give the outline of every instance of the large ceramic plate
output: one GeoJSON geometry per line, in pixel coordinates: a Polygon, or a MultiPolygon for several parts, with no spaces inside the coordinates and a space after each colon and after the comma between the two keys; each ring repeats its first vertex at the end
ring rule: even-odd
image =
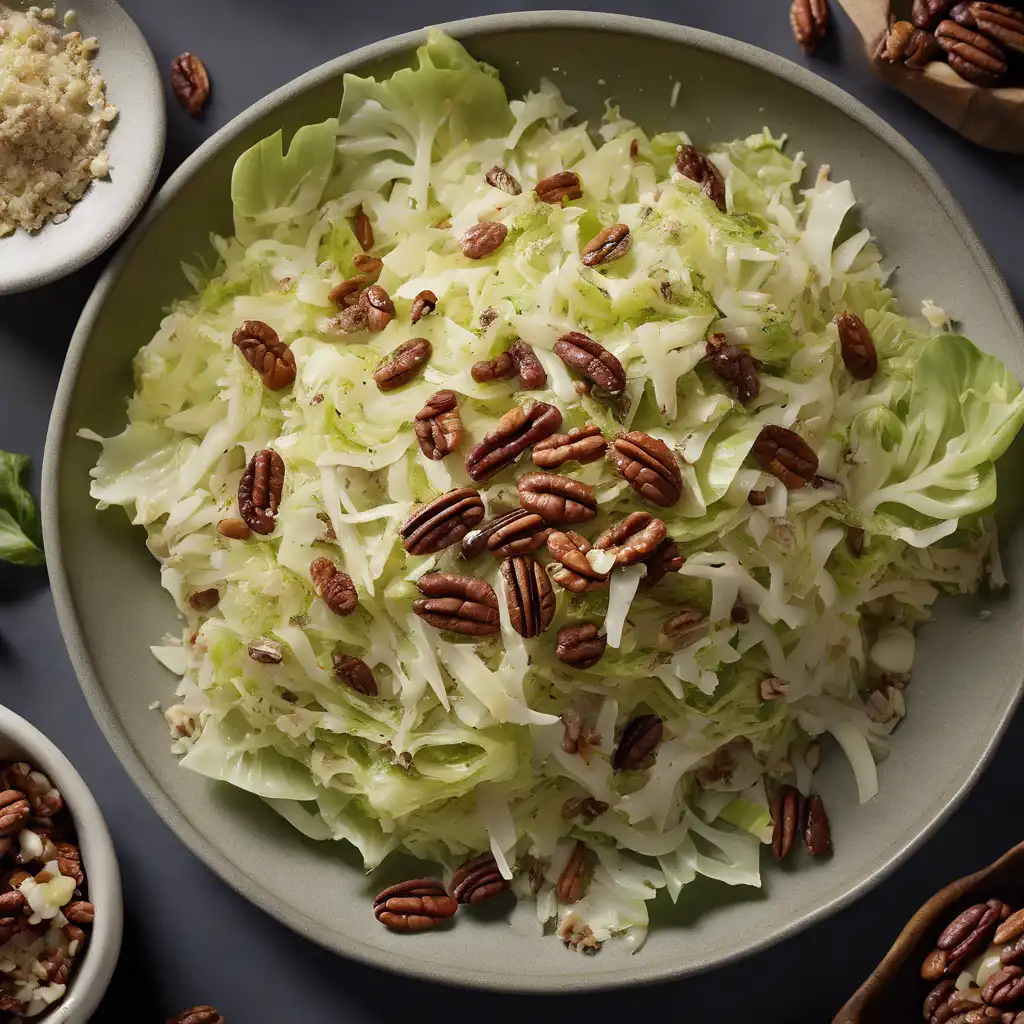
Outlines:
{"type": "MultiPolygon", "coordinates": [[[[151,701],[168,697],[173,680],[150,656],[146,645],[180,625],[141,536],[117,510],[98,514],[88,496],[88,472],[97,450],[74,435],[85,426],[110,434],[122,430],[134,352],[153,335],[164,307],[185,288],[178,261],[207,250],[209,231],[230,232],[229,174],[236,156],[282,124],[287,132],[336,113],[345,71],[384,75],[406,63],[420,32],[370,46],[311,72],[257,104],[204,145],[170,180],[147,217],[97,286],[71,343],[47,441],[44,494],[46,540],[58,615],[83,688],[112,745],[146,796],[177,834],[228,882],[265,910],[327,947],[382,967],[455,983],[509,989],[557,990],[627,984],[702,970],[770,944],[840,907],[871,886],[931,832],[976,778],[1020,694],[1024,585],[980,618],[976,602],[947,602],[924,634],[910,696],[911,712],[882,771],[882,794],[858,807],[848,770],[837,756],[822,783],[834,824],[835,857],[793,872],[767,867],[762,891],[691,885],[677,908],[657,902],[650,940],[637,957],[609,947],[595,957],[581,957],[494,920],[460,920],[458,928],[412,937],[390,934],[375,924],[369,907],[373,893],[405,869],[389,862],[377,878],[366,879],[351,853],[304,839],[254,798],[176,767],[161,716],[146,709],[151,701]]],[[[909,304],[933,295],[964,321],[970,336],[1024,377],[1024,334],[1004,284],[954,200],[928,165],[904,140],[851,98],[805,70],[755,48],[690,29],[625,17],[582,13],[539,13],[484,18],[447,26],[476,56],[499,67],[511,94],[520,94],[544,76],[553,76],[584,117],[597,118],[608,95],[650,132],[685,126],[701,142],[747,134],[767,123],[806,152],[812,167],[827,160],[836,175],[852,178],[866,218],[898,272],[901,292],[909,304]],[[674,109],[669,100],[678,77],[684,81],[674,109]]],[[[1024,546],[1011,536],[1005,558],[1010,578],[1024,579],[1024,546]]]]}

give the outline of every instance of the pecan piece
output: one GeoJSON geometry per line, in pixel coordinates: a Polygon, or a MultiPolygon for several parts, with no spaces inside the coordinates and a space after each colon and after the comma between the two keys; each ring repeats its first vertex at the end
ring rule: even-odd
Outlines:
{"type": "Polygon", "coordinates": [[[506,351],[492,359],[480,361],[473,364],[471,368],[471,377],[478,383],[484,383],[511,378],[517,374],[517,368],[510,352],[506,351]]]}
{"type": "Polygon", "coordinates": [[[973,4],[968,0],[966,2],[956,3],[949,12],[949,18],[962,25],[969,28],[975,27],[975,22],[973,14],[970,9],[973,4]]]}
{"type": "Polygon", "coordinates": [[[670,507],[678,502],[682,494],[682,477],[674,455],[665,442],[640,431],[632,431],[618,437],[612,444],[612,456],[618,469],[636,492],[649,501],[662,507],[670,507]]]}
{"type": "Polygon", "coordinates": [[[232,341],[246,360],[261,376],[264,386],[269,390],[279,390],[293,383],[296,375],[296,365],[295,358],[289,347],[281,341],[276,331],[267,324],[258,320],[246,320],[233,332],[232,341]]]}
{"type": "Polygon", "coordinates": [[[256,452],[250,461],[238,485],[237,500],[241,517],[252,531],[265,536],[274,531],[277,513],[281,499],[285,474],[285,467],[281,455],[272,449],[263,449],[256,452]]]}
{"type": "Polygon", "coordinates": [[[661,742],[663,734],[663,723],[661,718],[654,714],[645,714],[635,718],[627,724],[622,733],[612,760],[613,767],[616,771],[631,770],[643,770],[651,767],[655,763],[656,749],[661,742]]]}
{"type": "Polygon", "coordinates": [[[339,569],[331,559],[323,556],[314,559],[310,566],[309,573],[316,594],[333,613],[340,616],[347,616],[354,611],[358,603],[358,597],[353,581],[347,573],[339,569]]]}
{"type": "Polygon", "coordinates": [[[607,641],[605,636],[599,635],[597,626],[591,623],[585,623],[561,628],[556,637],[556,657],[565,664],[573,668],[586,669],[594,666],[601,658],[606,651],[607,641]]]}
{"type": "Polygon", "coordinates": [[[80,900],[69,903],[63,910],[64,914],[71,922],[80,926],[90,925],[94,923],[95,911],[94,905],[90,902],[80,900]]]}
{"type": "Polygon", "coordinates": [[[930,1024],[936,1011],[948,1001],[955,993],[955,984],[953,980],[947,979],[938,983],[927,995],[923,1007],[923,1018],[930,1024]]]}
{"type": "Polygon", "coordinates": [[[790,21],[794,39],[807,55],[812,54],[827,33],[829,25],[829,12],[827,0],[793,0],[790,12],[790,21]]]}
{"type": "Polygon", "coordinates": [[[597,515],[597,501],[594,489],[588,485],[568,477],[542,472],[531,472],[519,477],[517,485],[521,506],[528,511],[536,513],[551,525],[573,525],[591,520],[597,515]]]}
{"type": "Polygon", "coordinates": [[[585,824],[589,824],[609,809],[609,804],[593,797],[580,798],[567,799],[562,806],[561,813],[562,818],[567,820],[577,817],[581,817],[585,824]]]}
{"type": "Polygon", "coordinates": [[[407,341],[394,350],[386,361],[374,372],[373,377],[379,390],[386,392],[397,388],[407,383],[418,375],[432,354],[432,347],[430,341],[424,338],[415,338],[407,341]]]}
{"type": "Polygon", "coordinates": [[[805,847],[808,853],[813,856],[821,856],[831,851],[831,839],[830,828],[822,797],[818,795],[811,795],[807,801],[804,834],[805,847]]]}
{"type": "Polygon", "coordinates": [[[504,168],[496,165],[485,174],[485,181],[491,186],[513,196],[521,195],[522,189],[517,179],[504,168]]]}
{"type": "Polygon", "coordinates": [[[460,237],[460,245],[463,255],[470,259],[477,260],[483,259],[491,255],[502,245],[508,233],[508,227],[503,223],[496,221],[483,221],[470,226],[460,237]]]}
{"type": "Polygon", "coordinates": [[[375,240],[371,221],[361,205],[355,209],[353,217],[353,232],[361,248],[366,252],[373,248],[375,240]]]}
{"type": "Polygon", "coordinates": [[[32,813],[29,802],[24,793],[17,790],[8,789],[0,792],[0,836],[8,836],[19,832],[32,813]]]}
{"type": "Polygon", "coordinates": [[[582,333],[573,331],[562,335],[554,346],[554,350],[564,363],[582,374],[611,395],[621,394],[626,388],[626,377],[625,372],[619,360],[599,343],[582,333]]]}
{"type": "Polygon", "coordinates": [[[715,204],[721,212],[725,212],[726,206],[725,184],[721,173],[711,160],[695,147],[691,145],[678,148],[675,158],[676,167],[680,174],[698,183],[701,187],[701,193],[715,204]]]}
{"type": "Polygon", "coordinates": [[[541,516],[520,507],[503,515],[467,535],[462,541],[462,552],[465,557],[472,559],[486,550],[497,557],[502,558],[530,552],[542,546],[550,533],[541,516]]]}
{"type": "Polygon", "coordinates": [[[479,492],[473,488],[456,488],[443,494],[415,510],[402,525],[400,532],[405,550],[412,555],[426,555],[435,553],[458,542],[484,518],[484,507],[479,492]]]}
{"type": "Polygon", "coordinates": [[[870,332],[859,316],[852,312],[846,311],[836,315],[833,320],[838,332],[843,362],[850,375],[857,381],[869,380],[877,371],[878,366],[877,351],[870,332]]]}
{"type": "Polygon", "coordinates": [[[1024,909],[1015,912],[999,925],[993,938],[993,942],[998,945],[1006,944],[1024,934],[1024,909]]]}
{"type": "Polygon", "coordinates": [[[413,610],[433,627],[471,636],[486,636],[500,631],[500,625],[497,596],[489,583],[476,577],[434,572],[423,575],[416,584],[424,596],[413,601],[413,610]]]}
{"type": "Polygon", "coordinates": [[[1001,953],[1000,960],[1003,965],[1024,965],[1024,935],[1020,935],[1015,938],[1008,941],[1001,953]]]}
{"type": "Polygon", "coordinates": [[[670,538],[666,537],[648,558],[643,559],[648,571],[641,581],[641,586],[648,588],[658,584],[669,572],[678,572],[685,562],[685,558],[681,555],[675,541],[670,538]]]}
{"type": "Polygon", "coordinates": [[[492,854],[486,853],[469,861],[456,870],[452,877],[449,887],[450,895],[460,904],[476,905],[497,897],[508,891],[510,887],[508,880],[504,879],[492,854]]]}
{"type": "Polygon", "coordinates": [[[374,912],[376,919],[391,930],[405,932],[418,932],[434,928],[440,921],[452,917],[458,910],[458,901],[446,893],[440,881],[428,878],[419,878],[400,883],[384,890],[374,899],[374,912]]]}
{"type": "Polygon", "coordinates": [[[638,511],[632,513],[602,533],[594,542],[594,547],[600,550],[606,550],[615,555],[616,565],[626,566],[638,563],[651,556],[666,537],[666,528],[663,521],[644,511],[638,511]]]}
{"type": "Polygon", "coordinates": [[[555,610],[555,598],[549,577],[543,568],[529,556],[513,556],[502,563],[500,570],[503,582],[510,621],[515,631],[525,638],[537,636],[550,626],[555,610]]]}
{"type": "Polygon", "coordinates": [[[378,696],[379,690],[373,672],[363,660],[335,650],[332,654],[332,662],[335,677],[341,682],[362,694],[368,696],[378,696]]]}
{"type": "Polygon", "coordinates": [[[544,388],[547,382],[547,374],[531,346],[519,339],[508,348],[508,353],[519,376],[522,388],[526,390],[532,390],[544,388]]]}
{"type": "Polygon", "coordinates": [[[438,300],[436,294],[429,290],[423,290],[417,294],[413,301],[410,316],[411,323],[415,324],[425,316],[433,312],[436,308],[438,300]]]}
{"type": "Polygon", "coordinates": [[[383,268],[383,261],[379,258],[363,253],[359,253],[352,257],[352,262],[357,272],[362,274],[368,283],[375,281],[380,274],[383,268]]]}
{"type": "Polygon", "coordinates": [[[906,47],[903,57],[904,65],[914,70],[921,70],[929,63],[936,59],[941,52],[941,48],[935,36],[930,32],[922,30],[915,30],[906,47]]]}
{"type": "Polygon", "coordinates": [[[584,246],[581,257],[582,264],[592,267],[613,262],[625,256],[631,245],[630,229],[624,224],[618,223],[603,229],[584,246]]]}
{"type": "Polygon", "coordinates": [[[760,468],[781,480],[788,489],[800,489],[815,476],[818,466],[818,458],[808,444],[795,432],[777,425],[764,426],[753,446],[754,458],[760,468]]]}
{"type": "Polygon", "coordinates": [[[948,63],[962,78],[979,86],[991,86],[997,84],[1006,73],[1007,67],[1003,52],[1000,47],[985,36],[948,19],[939,24],[935,31],[935,35],[941,47],[946,51],[948,63]]]}
{"type": "Polygon", "coordinates": [[[217,530],[221,535],[231,539],[242,540],[248,540],[252,532],[242,519],[234,517],[228,517],[220,520],[217,524],[217,530]]]}
{"type": "Polygon", "coordinates": [[[771,810],[773,833],[771,846],[773,855],[777,860],[783,860],[790,853],[797,833],[801,800],[799,791],[789,785],[784,785],[779,788],[772,801],[771,810]]]}
{"type": "Polygon", "coordinates": [[[918,31],[910,21],[896,21],[889,27],[888,31],[881,41],[876,57],[879,62],[891,64],[902,62],[914,33],[918,31]]]}
{"type": "Polygon", "coordinates": [[[219,591],[215,588],[211,588],[204,590],[191,593],[188,598],[188,603],[191,608],[198,612],[204,612],[209,611],[219,603],[220,595],[219,591]]]}
{"type": "Polygon", "coordinates": [[[168,1020],[165,1024],[226,1024],[225,1019],[216,1009],[208,1005],[199,1005],[184,1010],[168,1020]]]}
{"type": "Polygon", "coordinates": [[[372,332],[378,333],[384,330],[395,316],[395,307],[393,302],[385,289],[375,284],[366,288],[359,296],[359,306],[366,310],[366,328],[372,332]]]}
{"type": "Polygon", "coordinates": [[[534,446],[532,453],[533,463],[545,469],[557,468],[569,461],[585,464],[601,459],[607,448],[607,443],[600,430],[596,425],[591,424],[583,428],[572,428],[568,434],[555,434],[545,439],[534,446]]]}
{"type": "Polygon", "coordinates": [[[84,886],[85,878],[81,861],[81,854],[79,849],[76,845],[66,842],[54,843],[55,856],[60,874],[67,877],[73,878],[79,887],[84,886]]]}
{"type": "Polygon", "coordinates": [[[186,111],[193,116],[199,115],[207,103],[210,93],[210,83],[208,73],[202,60],[193,54],[186,52],[181,54],[172,61],[170,68],[170,78],[172,90],[186,111]]]}
{"type": "Polygon", "coordinates": [[[911,11],[911,19],[913,26],[919,29],[931,29],[945,17],[954,4],[955,0],[913,0],[911,11]]]}
{"type": "Polygon", "coordinates": [[[45,979],[48,984],[66,985],[68,980],[71,966],[70,960],[58,949],[51,947],[43,950],[39,957],[39,966],[45,973],[45,979]]]}
{"type": "Polygon", "coordinates": [[[552,572],[552,579],[562,587],[574,593],[582,593],[607,587],[609,582],[609,572],[597,572],[585,555],[591,550],[590,542],[575,532],[552,531],[547,538],[548,553],[559,563],[559,567],[552,572]]]}
{"type": "Polygon", "coordinates": [[[1005,1007],[1018,1003],[1024,996],[1024,968],[1017,966],[1004,966],[990,976],[982,990],[981,998],[984,1003],[992,1006],[1005,1007]]]}
{"type": "Polygon", "coordinates": [[[331,333],[341,332],[347,334],[357,333],[366,329],[368,325],[368,306],[357,301],[356,304],[350,306],[328,322],[326,330],[331,333]]]}
{"type": "Polygon", "coordinates": [[[562,903],[576,904],[583,896],[589,881],[589,850],[583,842],[578,841],[556,885],[556,896],[562,903]]]}
{"type": "Polygon", "coordinates": [[[462,421],[457,405],[457,397],[455,391],[443,390],[437,392],[428,398],[424,407],[416,416],[414,422],[414,429],[421,450],[426,458],[436,461],[444,458],[458,446],[462,437],[462,421]]]}
{"type": "Polygon", "coordinates": [[[970,13],[973,18],[978,31],[1006,47],[1019,53],[1024,53],[1024,12],[1005,5],[986,2],[973,2],[970,6],[970,13]]]}
{"type": "Polygon", "coordinates": [[[710,627],[701,611],[691,606],[684,606],[664,623],[661,630],[660,642],[664,645],[675,648],[686,647],[707,634],[710,627]]]}
{"type": "Polygon", "coordinates": [[[346,279],[329,291],[328,299],[333,303],[344,308],[354,305],[358,301],[362,290],[369,281],[362,274],[355,277],[346,279]]]}
{"type": "Polygon", "coordinates": [[[742,347],[726,344],[724,334],[714,334],[706,340],[706,353],[713,370],[718,377],[734,387],[740,403],[747,404],[759,395],[759,380],[754,362],[748,351],[742,347]]]}
{"type": "Polygon", "coordinates": [[[514,407],[502,416],[496,427],[471,449],[466,457],[466,470],[471,479],[478,481],[488,478],[511,464],[528,448],[557,431],[561,425],[562,415],[558,408],[546,403],[534,402],[525,407],[514,407]]]}
{"type": "Polygon", "coordinates": [[[579,177],[573,172],[563,170],[547,177],[538,182],[534,189],[537,198],[542,202],[555,205],[562,205],[564,198],[573,201],[582,198],[582,189],[579,177]]]}
{"type": "Polygon", "coordinates": [[[764,491],[755,489],[750,491],[747,499],[749,504],[754,507],[759,507],[764,506],[767,502],[767,496],[764,491]]]}
{"type": "Polygon", "coordinates": [[[601,734],[585,722],[579,711],[574,708],[567,708],[560,716],[564,726],[564,734],[561,746],[563,751],[570,754],[578,754],[584,761],[588,760],[591,750],[599,745],[602,740],[601,734]]]}
{"type": "Polygon", "coordinates": [[[965,910],[944,929],[937,942],[937,950],[946,954],[945,974],[956,975],[965,963],[986,947],[1000,922],[1009,916],[1009,908],[1002,902],[994,899],[983,903],[978,903],[965,910]]]}

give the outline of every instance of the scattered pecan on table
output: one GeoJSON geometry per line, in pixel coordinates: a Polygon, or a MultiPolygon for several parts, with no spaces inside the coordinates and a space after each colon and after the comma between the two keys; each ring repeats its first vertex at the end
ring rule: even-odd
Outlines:
{"type": "Polygon", "coordinates": [[[276,331],[262,320],[246,320],[233,332],[232,341],[246,360],[261,376],[264,386],[269,390],[279,390],[293,383],[296,375],[296,364],[294,355],[288,346],[281,341],[276,331]]]}
{"type": "Polygon", "coordinates": [[[563,627],[556,636],[556,656],[561,662],[574,668],[585,669],[592,667],[600,660],[606,650],[607,640],[605,636],[599,634],[597,626],[591,622],[563,627]]]}
{"type": "Polygon", "coordinates": [[[503,415],[495,428],[471,449],[466,457],[466,470],[471,479],[478,481],[484,480],[510,465],[532,445],[556,432],[562,424],[562,414],[557,407],[541,402],[533,402],[526,406],[516,406],[503,415]]]}
{"type": "Polygon", "coordinates": [[[442,921],[455,915],[459,905],[456,899],[448,895],[440,881],[428,878],[419,878],[400,883],[384,890],[374,899],[374,913],[376,918],[389,929],[402,932],[419,932],[433,928],[442,921]]]}
{"type": "Polygon", "coordinates": [[[253,532],[266,536],[273,532],[276,524],[276,516],[282,495],[285,476],[285,467],[281,455],[272,449],[261,449],[253,455],[238,485],[237,498],[240,516],[253,532]]]}
{"type": "Polygon", "coordinates": [[[548,552],[559,565],[552,571],[552,579],[562,587],[574,593],[582,593],[605,588],[609,585],[609,571],[599,572],[586,557],[592,546],[588,540],[579,534],[572,531],[552,531],[547,538],[548,552]]]}
{"type": "Polygon", "coordinates": [[[443,494],[414,510],[401,526],[400,532],[405,550],[414,555],[424,555],[433,554],[461,541],[484,517],[483,500],[475,488],[456,488],[443,494]]]}
{"type": "Polygon", "coordinates": [[[793,431],[777,425],[767,425],[761,430],[752,450],[755,460],[760,468],[778,478],[791,490],[801,488],[811,481],[817,472],[818,458],[806,441],[793,431]]]}
{"type": "Polygon", "coordinates": [[[528,553],[544,545],[550,531],[542,517],[536,513],[520,507],[500,516],[467,535],[462,542],[462,551],[466,558],[476,557],[485,550],[499,558],[528,553]]]}
{"type": "Polygon", "coordinates": [[[436,461],[444,458],[458,447],[462,437],[462,423],[457,404],[457,394],[451,390],[442,390],[435,393],[428,398],[422,410],[416,414],[414,421],[414,430],[421,450],[426,458],[436,461]]]}
{"type": "Polygon", "coordinates": [[[385,392],[393,390],[407,383],[420,373],[432,354],[432,347],[430,341],[424,338],[415,338],[407,341],[394,350],[383,364],[374,372],[373,377],[379,390],[385,392]]]}
{"type": "Polygon", "coordinates": [[[584,265],[591,267],[608,264],[622,258],[629,250],[631,243],[630,230],[626,224],[617,223],[603,229],[586,244],[582,250],[581,259],[584,265]]]}
{"type": "Polygon", "coordinates": [[[529,556],[513,556],[502,563],[500,571],[511,625],[515,631],[525,638],[534,637],[547,630],[553,618],[555,609],[555,598],[549,577],[543,567],[529,556]]]}
{"type": "Polygon", "coordinates": [[[436,572],[426,574],[418,580],[417,587],[424,596],[413,601],[413,611],[434,627],[471,636],[485,636],[500,632],[498,600],[493,588],[484,580],[470,576],[436,572]]]}
{"type": "Polygon", "coordinates": [[[502,877],[493,854],[486,853],[467,862],[454,872],[449,885],[449,894],[461,904],[476,905],[504,894],[510,887],[509,881],[502,877]]]}
{"type": "Polygon", "coordinates": [[[186,1009],[168,1020],[165,1024],[226,1024],[226,1020],[214,1007],[207,1005],[201,1005],[186,1009]]]}
{"type": "Polygon", "coordinates": [[[350,614],[357,608],[358,598],[353,581],[347,573],[339,569],[331,559],[322,556],[315,559],[310,565],[309,572],[315,593],[334,614],[345,617],[350,614]]]}
{"type": "Polygon", "coordinates": [[[362,660],[339,651],[334,651],[332,655],[332,663],[335,677],[341,682],[355,690],[367,696],[378,696],[379,689],[371,668],[362,660]]]}
{"type": "Polygon", "coordinates": [[[600,459],[607,451],[607,443],[599,427],[592,424],[582,428],[573,428],[566,434],[555,434],[537,443],[532,450],[532,459],[535,464],[544,469],[553,469],[571,461],[586,464],[600,459]]]}
{"type": "Polygon", "coordinates": [[[812,54],[826,35],[829,27],[829,15],[828,0],[792,0],[790,11],[790,22],[795,40],[805,53],[812,54]]]}
{"type": "Polygon", "coordinates": [[[645,714],[632,719],[624,729],[612,759],[613,768],[617,771],[645,770],[655,763],[656,751],[663,737],[663,721],[657,714],[645,714]]]}
{"type": "Polygon", "coordinates": [[[547,177],[538,182],[534,190],[537,197],[541,202],[560,206],[565,198],[571,201],[582,198],[582,187],[578,175],[570,171],[561,171],[547,177]]]}
{"type": "Polygon", "coordinates": [[[987,87],[996,85],[1006,75],[1007,65],[1004,53],[1000,46],[983,34],[948,19],[936,26],[935,35],[939,44],[946,53],[949,65],[964,79],[976,85],[987,87]]]}
{"type": "Polygon", "coordinates": [[[575,479],[545,472],[530,472],[518,478],[517,487],[521,506],[528,511],[536,513],[552,526],[576,525],[593,519],[597,514],[598,507],[594,488],[575,479]]]}
{"type": "Polygon", "coordinates": [[[170,68],[170,78],[172,90],[179,101],[190,115],[196,116],[201,113],[209,99],[210,93],[210,82],[208,73],[203,61],[192,53],[186,52],[181,54],[172,61],[170,68]]]}
{"type": "Polygon", "coordinates": [[[726,202],[725,183],[720,171],[708,157],[692,145],[679,147],[676,153],[675,160],[676,167],[680,174],[698,183],[701,187],[702,194],[712,201],[720,211],[725,212],[726,202]]]}
{"type": "Polygon", "coordinates": [[[613,442],[611,454],[619,471],[640,496],[661,507],[669,507],[677,503],[682,495],[682,476],[674,454],[665,442],[640,431],[632,431],[622,435],[613,442]]]}

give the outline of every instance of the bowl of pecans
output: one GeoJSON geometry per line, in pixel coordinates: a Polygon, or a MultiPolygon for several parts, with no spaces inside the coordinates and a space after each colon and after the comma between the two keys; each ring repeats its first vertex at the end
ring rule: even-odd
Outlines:
{"type": "Polygon", "coordinates": [[[910,1018],[920,1008],[927,1024],[978,1024],[987,1020],[1004,1024],[1024,1024],[1024,842],[984,869],[949,884],[925,903],[904,928],[879,966],[837,1015],[833,1024],[872,1024],[910,1018]]]}
{"type": "Polygon", "coordinates": [[[0,1020],[39,1020],[51,1024],[83,1024],[91,1018],[107,987],[118,958],[122,931],[122,905],[119,873],[113,845],[100,810],[83,780],[60,750],[35,727],[6,708],[0,707],[0,1020]]]}

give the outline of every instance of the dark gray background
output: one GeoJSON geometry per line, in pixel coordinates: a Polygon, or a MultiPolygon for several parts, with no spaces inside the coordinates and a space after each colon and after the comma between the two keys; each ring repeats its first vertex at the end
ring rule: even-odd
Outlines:
{"type": "MultiPolygon", "coordinates": [[[[939,886],[991,860],[1024,837],[1018,786],[1024,715],[1020,714],[974,793],[931,842],[886,882],[851,908],[775,949],[710,975],[636,991],[572,997],[518,997],[462,992],[392,977],[325,953],[247,904],[191,855],[148,807],[107,747],[79,691],[59,633],[44,571],[0,565],[0,700],[42,728],[76,764],[104,809],[119,851],[125,895],[125,940],[119,967],[96,1021],[156,1024],[191,1003],[212,1002],[233,1024],[424,1019],[484,1019],[498,1014],[547,1021],[654,1017],[678,1021],[826,1022],[880,959],[908,916],[939,886]]],[[[162,68],[185,49],[203,56],[214,83],[214,98],[204,119],[192,120],[171,99],[164,177],[209,135],[258,98],[313,66],[378,38],[446,20],[522,8],[496,0],[416,4],[403,0],[380,0],[359,6],[328,0],[121,0],[147,38],[162,68]]],[[[832,39],[810,66],[872,107],[923,151],[959,199],[1001,268],[1020,307],[1024,298],[1020,233],[1024,218],[1024,160],[980,151],[871,77],[852,24],[836,9],[832,39]]],[[[0,447],[33,456],[35,493],[50,405],[73,326],[101,268],[101,261],[61,283],[0,301],[0,447]]],[[[686,23],[754,43],[805,63],[789,34],[786,0],[614,0],[600,9],[686,23]]]]}

